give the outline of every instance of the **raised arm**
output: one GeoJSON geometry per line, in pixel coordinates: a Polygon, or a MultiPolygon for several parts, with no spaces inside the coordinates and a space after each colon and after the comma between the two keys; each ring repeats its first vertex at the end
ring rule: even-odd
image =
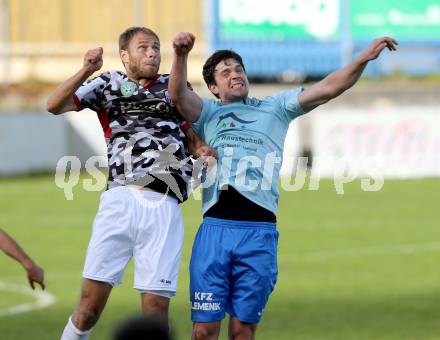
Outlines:
{"type": "Polygon", "coordinates": [[[353,86],[358,80],[369,61],[376,59],[385,48],[387,48],[391,51],[396,50],[397,41],[389,37],[383,37],[375,40],[371,43],[369,47],[364,50],[359,57],[347,66],[328,75],[324,79],[305,90],[299,95],[299,102],[305,112],[308,112],[319,106],[340,95],[345,91],[353,86]]]}
{"type": "Polygon", "coordinates": [[[83,67],[71,77],[57,87],[48,99],[47,104],[47,111],[56,115],[71,111],[78,110],[73,99],[73,95],[80,86],[82,84],[95,72],[102,68],[103,62],[102,56],[103,54],[103,49],[100,47],[86,51],[84,58],[83,67]]]}
{"type": "Polygon", "coordinates": [[[197,120],[202,110],[202,100],[198,95],[187,87],[187,63],[188,55],[194,45],[195,38],[193,34],[186,32],[178,34],[174,39],[173,42],[174,53],[172,66],[169,83],[169,92],[171,99],[185,118],[189,121],[193,122],[197,120]]]}
{"type": "Polygon", "coordinates": [[[42,268],[37,265],[7,233],[0,229],[0,249],[8,255],[20,263],[26,271],[29,283],[33,290],[35,288],[34,282],[37,282],[44,290],[44,272],[42,268]]]}

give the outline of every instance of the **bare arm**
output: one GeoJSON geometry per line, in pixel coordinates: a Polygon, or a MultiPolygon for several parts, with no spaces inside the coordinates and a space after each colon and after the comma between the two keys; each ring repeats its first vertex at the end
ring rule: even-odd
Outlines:
{"type": "Polygon", "coordinates": [[[99,47],[86,52],[84,59],[83,67],[75,74],[57,87],[48,99],[47,104],[47,111],[56,115],[64,113],[69,111],[73,111],[77,109],[72,97],[81,84],[85,82],[94,72],[99,70],[103,66],[103,61],[102,57],[103,53],[103,49],[99,47]]]}
{"type": "Polygon", "coordinates": [[[192,128],[188,128],[185,132],[188,142],[188,148],[190,153],[196,158],[200,157],[201,156],[210,156],[215,158],[218,159],[217,153],[215,149],[204,143],[200,138],[194,131],[192,128]]]}
{"type": "Polygon", "coordinates": [[[206,144],[203,143],[203,142],[194,131],[192,128],[188,128],[185,132],[186,138],[187,136],[188,146],[188,150],[191,155],[195,157],[196,157],[200,156],[197,153],[197,149],[206,144]]]}
{"type": "Polygon", "coordinates": [[[172,66],[169,83],[169,93],[172,101],[174,102],[178,109],[187,120],[193,122],[197,120],[201,113],[202,109],[202,100],[198,95],[187,87],[187,63],[188,55],[194,44],[195,38],[191,33],[186,32],[184,33],[179,33],[173,40],[174,53],[172,66]]]}
{"type": "Polygon", "coordinates": [[[357,82],[369,61],[377,58],[386,47],[391,51],[397,50],[396,49],[397,42],[393,39],[388,37],[383,37],[373,41],[368,48],[364,50],[362,54],[354,61],[345,67],[330,74],[322,80],[302,92],[299,96],[299,102],[305,112],[308,112],[319,106],[340,95],[345,91],[353,86],[357,82]]]}
{"type": "Polygon", "coordinates": [[[0,249],[8,255],[20,263],[26,271],[29,283],[33,289],[35,289],[34,282],[37,282],[44,290],[44,273],[43,269],[34,263],[34,262],[22,249],[7,233],[0,229],[0,249]]]}

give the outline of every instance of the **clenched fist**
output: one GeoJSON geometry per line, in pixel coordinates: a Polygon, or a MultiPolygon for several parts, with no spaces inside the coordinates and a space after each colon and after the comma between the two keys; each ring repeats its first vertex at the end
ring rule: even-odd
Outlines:
{"type": "Polygon", "coordinates": [[[83,65],[90,73],[91,74],[99,70],[103,65],[103,50],[102,46],[97,48],[93,49],[87,51],[84,57],[84,63],[83,65]]]}
{"type": "Polygon", "coordinates": [[[174,38],[173,43],[173,47],[177,55],[182,55],[182,56],[187,54],[190,52],[194,45],[195,40],[195,36],[191,33],[187,32],[181,32],[174,38]]]}

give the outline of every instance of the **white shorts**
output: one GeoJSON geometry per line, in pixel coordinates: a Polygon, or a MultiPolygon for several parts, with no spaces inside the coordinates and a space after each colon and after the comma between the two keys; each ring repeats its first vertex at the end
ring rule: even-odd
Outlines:
{"type": "Polygon", "coordinates": [[[143,291],[153,292],[151,291],[170,292],[170,297],[176,293],[178,273],[183,241],[183,225],[180,208],[177,202],[174,198],[155,192],[136,189],[120,186],[102,193],[99,209],[94,221],[92,235],[87,252],[83,274],[84,278],[105,282],[115,286],[121,283],[126,266],[130,259],[134,257],[134,288],[143,291]]]}

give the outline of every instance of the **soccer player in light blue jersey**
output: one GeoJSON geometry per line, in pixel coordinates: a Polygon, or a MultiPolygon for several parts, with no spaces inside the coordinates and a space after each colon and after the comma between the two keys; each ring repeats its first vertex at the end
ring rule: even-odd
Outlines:
{"type": "Polygon", "coordinates": [[[208,144],[217,149],[219,160],[210,185],[205,183],[203,193],[203,220],[194,242],[190,266],[190,292],[193,326],[193,339],[217,339],[220,331],[220,324],[226,313],[230,314],[229,339],[254,339],[256,328],[277,278],[277,247],[276,212],[279,194],[277,187],[285,137],[291,121],[338,96],[355,84],[369,61],[377,58],[384,49],[395,50],[397,43],[394,39],[387,37],[377,39],[352,63],[341,69],[330,74],[319,82],[306,89],[298,88],[276,94],[261,100],[248,97],[249,85],[243,61],[238,54],[230,50],[217,51],[209,57],[203,68],[204,79],[209,89],[219,100],[203,99],[187,88],[187,59],[196,38],[190,33],[178,33],[173,42],[174,56],[169,87],[169,92],[172,100],[200,137],[208,144]]]}

